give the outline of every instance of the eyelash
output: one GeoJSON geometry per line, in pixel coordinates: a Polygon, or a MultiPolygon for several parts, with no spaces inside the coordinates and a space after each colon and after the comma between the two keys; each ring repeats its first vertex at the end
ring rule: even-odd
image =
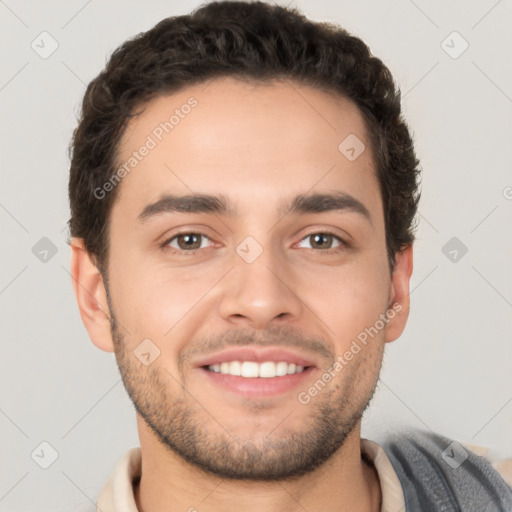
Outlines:
{"type": "MultiPolygon", "coordinates": [[[[161,244],[161,248],[164,250],[180,256],[193,255],[204,249],[197,249],[189,251],[185,250],[179,250],[172,248],[170,248],[168,244],[180,235],[197,235],[205,237],[209,239],[208,235],[200,232],[190,231],[185,231],[176,233],[161,244]]],[[[321,234],[333,236],[336,240],[340,242],[341,246],[331,249],[321,250],[309,249],[324,255],[332,255],[340,252],[350,247],[350,245],[342,238],[334,232],[327,230],[323,230],[311,233],[310,233],[301,239],[301,242],[306,239],[315,235],[321,234]]]]}

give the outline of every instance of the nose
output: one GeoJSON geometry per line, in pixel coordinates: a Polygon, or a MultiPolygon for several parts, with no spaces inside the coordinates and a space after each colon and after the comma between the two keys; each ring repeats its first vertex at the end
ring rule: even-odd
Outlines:
{"type": "MultiPolygon", "coordinates": [[[[220,315],[224,320],[241,327],[248,326],[254,329],[265,329],[284,322],[292,322],[300,317],[304,305],[294,288],[298,287],[297,278],[292,269],[287,266],[285,258],[276,256],[270,248],[264,248],[261,253],[253,260],[247,257],[241,250],[233,256],[234,267],[221,283],[220,315]]],[[[255,251],[250,245],[245,247],[255,251]]]]}

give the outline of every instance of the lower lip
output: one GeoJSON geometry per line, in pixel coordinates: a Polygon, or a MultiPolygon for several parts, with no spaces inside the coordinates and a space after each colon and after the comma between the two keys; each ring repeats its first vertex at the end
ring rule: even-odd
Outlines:
{"type": "Polygon", "coordinates": [[[249,378],[218,373],[208,370],[205,368],[200,368],[213,383],[231,391],[249,397],[268,397],[284,393],[300,386],[304,386],[304,382],[315,368],[309,367],[300,373],[270,378],[249,378]]]}

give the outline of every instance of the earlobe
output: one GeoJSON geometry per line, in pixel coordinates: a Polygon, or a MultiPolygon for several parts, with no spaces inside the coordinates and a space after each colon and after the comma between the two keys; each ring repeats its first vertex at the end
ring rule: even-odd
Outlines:
{"type": "Polygon", "coordinates": [[[408,318],[410,307],[410,291],[409,286],[413,268],[413,247],[410,245],[396,253],[396,264],[391,278],[390,299],[390,304],[389,308],[391,311],[389,315],[390,319],[387,326],[385,342],[391,342],[397,339],[403,333],[408,318]]]}
{"type": "Polygon", "coordinates": [[[96,265],[92,260],[90,255],[86,250],[82,239],[75,238],[71,239],[71,269],[72,283],[82,320],[92,342],[100,349],[109,352],[114,352],[114,344],[112,338],[110,326],[110,315],[103,278],[96,265]]]}

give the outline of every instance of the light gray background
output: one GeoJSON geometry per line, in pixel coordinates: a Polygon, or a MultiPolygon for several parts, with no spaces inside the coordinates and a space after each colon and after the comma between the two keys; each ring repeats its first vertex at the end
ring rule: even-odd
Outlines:
{"type": "MultiPolygon", "coordinates": [[[[380,386],[364,422],[363,436],[377,438],[394,424],[404,423],[438,431],[456,439],[490,447],[493,455],[512,458],[512,307],[511,230],[512,208],[511,137],[512,133],[511,0],[451,1],[296,0],[292,3],[314,19],[335,21],[366,41],[374,53],[385,61],[401,85],[405,114],[413,131],[424,173],[409,322],[401,339],[388,345],[380,386]],[[443,252],[443,246],[456,236],[469,250],[454,263],[443,252]],[[463,40],[449,34],[456,30],[470,46],[457,59],[449,56],[462,50],[463,40]]],[[[111,52],[126,39],[151,27],[164,17],[188,12],[200,2],[85,0],[43,2],[0,0],[1,69],[0,74],[1,158],[0,221],[2,240],[0,275],[0,308],[2,336],[0,419],[1,438],[0,511],[92,511],[99,491],[124,451],[138,444],[134,413],[119,376],[113,355],[98,350],[90,341],[80,318],[71,285],[66,223],[68,219],[67,186],[69,162],[66,151],[86,84],[99,73],[111,52]],[[30,456],[46,440],[58,453],[58,459],[45,471],[30,456]],[[59,48],[45,60],[31,48],[32,41],[40,42],[44,30],[58,42],[59,48]],[[58,252],[43,263],[31,250],[43,236],[51,240],[58,252]]]]}

